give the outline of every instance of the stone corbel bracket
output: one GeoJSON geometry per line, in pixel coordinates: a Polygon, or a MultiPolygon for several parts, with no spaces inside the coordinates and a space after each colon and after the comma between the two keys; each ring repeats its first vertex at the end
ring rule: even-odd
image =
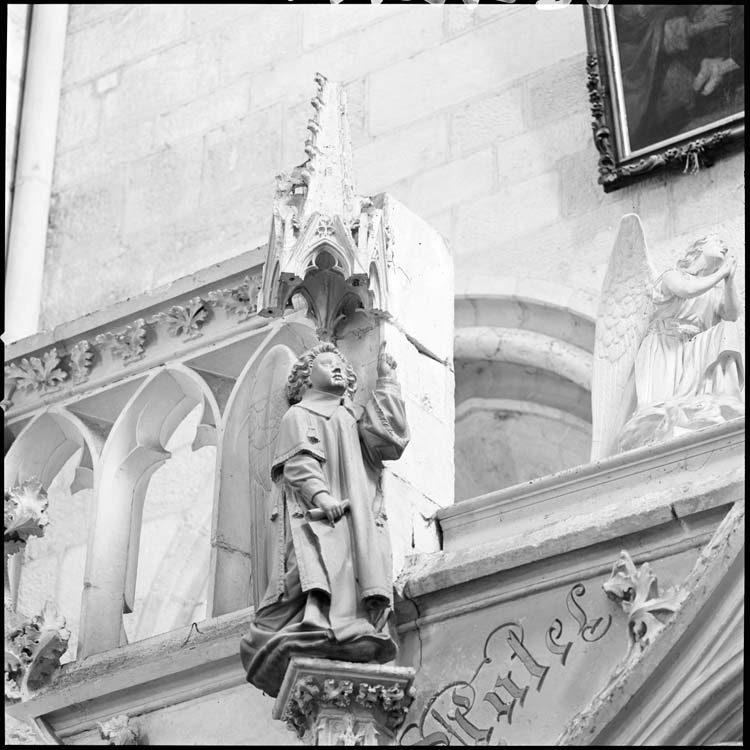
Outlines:
{"type": "Polygon", "coordinates": [[[643,563],[638,569],[627,551],[622,551],[619,560],[615,563],[610,577],[602,586],[609,598],[620,603],[628,618],[629,653],[637,644],[643,647],[652,642],[663,628],[664,624],[656,615],[668,616],[678,608],[678,591],[671,587],[659,595],[657,577],[652,573],[648,563],[643,563]]]}
{"type": "Polygon", "coordinates": [[[131,719],[127,714],[119,714],[103,722],[97,722],[97,726],[102,739],[106,740],[108,745],[144,745],[148,744],[139,724],[131,719]]]}
{"type": "Polygon", "coordinates": [[[410,668],[363,664],[311,658],[294,657],[290,662],[273,711],[274,718],[285,721],[289,729],[311,744],[394,744],[396,731],[402,725],[415,694],[413,686],[414,670],[410,668]]]}
{"type": "Polygon", "coordinates": [[[65,618],[58,615],[54,606],[48,601],[41,615],[25,620],[16,615],[6,612],[5,663],[5,682],[6,700],[15,702],[33,697],[34,693],[50,681],[51,677],[60,665],[60,660],[67,648],[71,633],[65,627],[65,618]]]}

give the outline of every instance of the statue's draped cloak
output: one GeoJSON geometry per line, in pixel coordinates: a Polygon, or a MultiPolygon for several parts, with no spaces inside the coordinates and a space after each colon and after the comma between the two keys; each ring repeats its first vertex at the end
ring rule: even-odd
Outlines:
{"type": "Polygon", "coordinates": [[[395,645],[386,629],[385,617],[368,616],[369,609],[386,613],[392,604],[392,568],[389,533],[379,478],[383,460],[398,459],[408,442],[409,434],[397,380],[380,377],[370,399],[358,419],[354,408],[345,398],[311,389],[283,416],[272,462],[272,478],[283,490],[277,494],[280,506],[272,509],[268,523],[278,527],[265,537],[276,546],[269,554],[269,583],[248,634],[242,640],[241,653],[249,681],[274,695],[292,652],[358,661],[387,661],[395,657],[395,645]],[[349,509],[334,526],[327,519],[309,520],[306,512],[316,507],[312,497],[323,489],[336,499],[349,502],[349,509]]]}
{"type": "Polygon", "coordinates": [[[723,288],[718,286],[692,298],[682,298],[671,292],[662,282],[663,274],[655,284],[653,295],[655,310],[650,326],[638,352],[636,364],[636,385],[639,404],[657,404],[669,400],[690,398],[709,392],[715,392],[719,389],[707,381],[722,357],[734,359],[740,380],[730,385],[730,395],[738,395],[744,381],[744,372],[736,323],[722,319],[720,311],[724,294],[723,288]]]}
{"type": "Polygon", "coordinates": [[[699,429],[744,416],[745,408],[743,395],[744,373],[738,328],[734,321],[723,319],[724,288],[716,286],[695,297],[685,298],[676,295],[664,284],[663,275],[656,280],[653,292],[655,310],[635,360],[635,380],[638,408],[625,424],[618,435],[618,450],[626,450],[659,442],[699,429]]]}

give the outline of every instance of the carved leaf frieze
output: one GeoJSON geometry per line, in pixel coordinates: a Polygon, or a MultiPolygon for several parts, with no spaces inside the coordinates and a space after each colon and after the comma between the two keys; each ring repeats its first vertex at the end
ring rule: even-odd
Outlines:
{"type": "Polygon", "coordinates": [[[17,364],[12,363],[4,368],[6,378],[14,380],[17,388],[24,390],[35,390],[43,393],[57,388],[67,377],[67,373],[59,368],[60,359],[54,347],[43,354],[41,358],[36,357],[24,358],[17,364]]]}
{"type": "Polygon", "coordinates": [[[246,320],[257,311],[257,300],[260,287],[260,278],[256,276],[246,276],[243,281],[238,287],[222,289],[209,292],[207,298],[212,305],[225,309],[228,314],[237,315],[240,321],[246,320]]]}
{"type": "Polygon", "coordinates": [[[45,490],[37,479],[33,478],[25,481],[20,485],[4,490],[4,554],[9,555],[19,551],[31,536],[42,536],[49,521],[47,514],[48,498],[45,490]]]}
{"type": "Polygon", "coordinates": [[[83,339],[72,347],[70,353],[70,371],[72,378],[72,382],[77,384],[85,382],[87,380],[91,370],[94,353],[91,345],[88,340],[83,339]]]}
{"type": "Polygon", "coordinates": [[[172,305],[167,312],[157,313],[152,320],[166,323],[168,333],[174,336],[183,336],[186,341],[202,336],[200,329],[206,321],[208,314],[204,301],[199,296],[191,299],[183,305],[172,305]]]}
{"type": "Polygon", "coordinates": [[[1,406],[6,411],[39,395],[64,393],[65,388],[86,383],[93,372],[102,366],[102,352],[109,350],[114,358],[127,365],[142,359],[151,343],[147,336],[148,325],[163,324],[170,335],[182,337],[186,342],[204,335],[204,327],[213,321],[210,307],[221,307],[231,316],[236,316],[239,322],[247,320],[256,313],[261,280],[260,275],[246,275],[241,283],[234,287],[215,290],[204,296],[196,296],[181,304],[172,305],[146,319],[142,317],[136,318],[124,327],[79,340],[71,346],[62,342],[37,356],[20,358],[5,365],[4,397],[1,406]]]}
{"type": "Polygon", "coordinates": [[[113,356],[122,359],[124,364],[140,359],[144,354],[146,331],[146,321],[142,318],[137,318],[132,325],[126,326],[124,330],[117,332],[108,332],[97,335],[95,342],[109,348],[113,356]]]}

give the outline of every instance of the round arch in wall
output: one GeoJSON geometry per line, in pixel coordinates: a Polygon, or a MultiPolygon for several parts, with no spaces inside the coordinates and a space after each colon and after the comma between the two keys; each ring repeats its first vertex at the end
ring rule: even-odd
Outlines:
{"type": "Polygon", "coordinates": [[[588,461],[591,437],[590,389],[594,335],[594,323],[589,317],[569,307],[529,296],[483,296],[457,298],[454,355],[456,383],[456,500],[462,500],[558,471],[588,461]]]}

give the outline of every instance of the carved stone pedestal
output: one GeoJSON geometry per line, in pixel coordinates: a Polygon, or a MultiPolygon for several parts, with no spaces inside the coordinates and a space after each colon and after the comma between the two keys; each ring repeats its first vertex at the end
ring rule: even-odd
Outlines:
{"type": "Polygon", "coordinates": [[[282,720],[309,745],[353,745],[384,746],[395,745],[396,732],[403,722],[414,695],[413,682],[415,672],[412,668],[346,662],[312,658],[292,657],[273,710],[273,717],[282,720]]]}

